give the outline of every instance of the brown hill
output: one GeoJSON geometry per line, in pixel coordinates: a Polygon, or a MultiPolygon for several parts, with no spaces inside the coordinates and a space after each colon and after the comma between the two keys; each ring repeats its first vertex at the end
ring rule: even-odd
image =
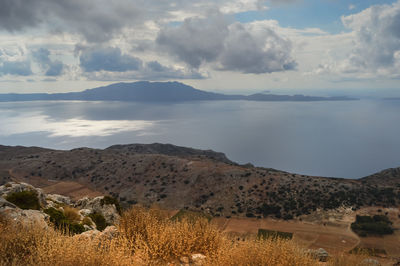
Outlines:
{"type": "Polygon", "coordinates": [[[64,194],[79,198],[81,193],[101,194],[109,194],[117,198],[125,205],[140,203],[147,206],[154,205],[169,209],[189,209],[207,212],[214,216],[231,216],[264,217],[269,216],[288,219],[304,214],[311,213],[318,209],[333,209],[343,205],[358,208],[368,206],[396,206],[400,204],[400,169],[392,169],[358,180],[307,176],[289,173],[272,169],[253,167],[249,165],[239,165],[230,161],[224,154],[175,146],[168,144],[134,144],[113,146],[103,150],[98,149],[82,148],[66,151],[54,150],[32,147],[18,147],[0,146],[0,185],[10,180],[27,182],[55,193],[64,194]]]}

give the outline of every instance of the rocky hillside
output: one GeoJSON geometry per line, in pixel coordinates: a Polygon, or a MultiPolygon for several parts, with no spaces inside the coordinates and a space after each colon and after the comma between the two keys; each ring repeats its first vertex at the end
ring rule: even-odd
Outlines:
{"type": "Polygon", "coordinates": [[[189,209],[203,211],[215,216],[239,216],[256,217],[269,216],[288,219],[320,209],[333,209],[343,205],[358,208],[364,206],[392,206],[400,204],[400,171],[395,169],[386,171],[358,180],[350,180],[335,178],[314,177],[289,173],[272,169],[254,167],[250,165],[239,165],[232,162],[223,154],[210,151],[204,151],[162,144],[138,145],[115,145],[105,150],[82,148],[66,151],[51,150],[38,148],[0,146],[0,184],[11,180],[26,182],[55,193],[69,195],[76,199],[90,193],[96,193],[113,196],[126,206],[138,203],[149,206],[154,205],[169,209],[189,209]]]}

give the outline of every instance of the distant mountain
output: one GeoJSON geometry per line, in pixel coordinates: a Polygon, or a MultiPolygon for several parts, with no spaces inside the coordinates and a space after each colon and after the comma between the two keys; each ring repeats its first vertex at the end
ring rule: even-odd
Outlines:
{"type": "Polygon", "coordinates": [[[155,82],[141,81],[132,83],[117,83],[107,86],[90,89],[80,92],[60,93],[48,94],[44,93],[22,94],[0,94],[0,102],[21,101],[30,101],[65,100],[103,101],[127,101],[150,102],[172,102],[195,101],[226,100],[272,101],[333,101],[358,100],[354,98],[344,97],[320,97],[299,95],[289,96],[291,95],[255,94],[249,96],[241,95],[227,95],[199,90],[179,82],[155,82]]]}

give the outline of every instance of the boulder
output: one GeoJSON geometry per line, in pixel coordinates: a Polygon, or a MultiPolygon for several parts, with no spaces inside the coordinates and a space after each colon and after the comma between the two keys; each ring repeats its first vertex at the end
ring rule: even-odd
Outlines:
{"type": "Polygon", "coordinates": [[[105,197],[102,196],[91,199],[90,199],[86,197],[81,199],[76,202],[74,206],[77,208],[82,209],[86,209],[90,210],[90,214],[96,212],[101,213],[104,217],[107,223],[111,224],[115,224],[119,222],[120,216],[115,205],[114,204],[110,204],[104,203],[104,198],[105,197]]]}
{"type": "Polygon", "coordinates": [[[0,215],[4,217],[5,219],[14,223],[17,225],[20,225],[24,227],[35,227],[47,229],[48,228],[49,216],[46,214],[40,211],[36,210],[24,210],[17,208],[12,208],[6,207],[0,209],[0,215]]]}
{"type": "Polygon", "coordinates": [[[28,191],[34,191],[37,193],[40,205],[43,207],[47,206],[46,196],[40,188],[36,188],[31,185],[26,183],[9,182],[4,185],[0,187],[0,196],[4,198],[6,198],[9,194],[17,192],[28,191]]]}
{"type": "Polygon", "coordinates": [[[322,248],[320,248],[316,250],[310,249],[306,250],[306,253],[309,254],[315,259],[319,260],[321,262],[325,262],[327,261],[329,257],[329,253],[324,249],[322,248]]]}
{"type": "Polygon", "coordinates": [[[97,235],[97,238],[102,241],[103,240],[110,240],[118,236],[119,233],[117,228],[114,226],[108,226],[101,232],[97,235]]]}
{"type": "Polygon", "coordinates": [[[10,208],[17,208],[17,206],[12,203],[9,202],[2,197],[0,197],[0,209],[3,208],[7,207],[10,208]]]}
{"type": "Polygon", "coordinates": [[[93,230],[86,231],[80,234],[74,235],[75,238],[82,239],[87,239],[94,240],[100,233],[101,232],[95,229],[93,230]]]}
{"type": "Polygon", "coordinates": [[[62,204],[71,205],[71,199],[69,197],[60,195],[58,194],[47,194],[47,199],[57,203],[62,204]]]}

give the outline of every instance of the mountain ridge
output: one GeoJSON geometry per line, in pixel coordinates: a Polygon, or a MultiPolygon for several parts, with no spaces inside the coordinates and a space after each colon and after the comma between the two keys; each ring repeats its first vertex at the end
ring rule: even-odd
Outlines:
{"type": "Polygon", "coordinates": [[[342,101],[357,100],[359,99],[343,96],[327,97],[296,95],[279,95],[258,93],[247,96],[245,95],[230,95],[205,91],[199,90],[185,84],[178,82],[159,82],[140,81],[131,83],[116,83],[109,85],[85,90],[80,92],[54,93],[50,94],[46,93],[16,94],[17,93],[5,94],[0,94],[0,102],[21,101],[73,100],[94,101],[128,101],[151,102],[171,102],[194,101],[227,100],[267,101],[342,101]]]}
{"type": "Polygon", "coordinates": [[[126,205],[141,204],[147,206],[157,205],[167,209],[187,209],[206,212],[213,216],[234,217],[271,217],[291,219],[323,209],[327,210],[347,206],[356,209],[368,206],[398,206],[400,202],[400,170],[374,174],[374,178],[368,177],[357,180],[299,175],[269,168],[263,168],[226,162],[226,157],[218,153],[175,146],[170,144],[135,144],[114,146],[104,149],[79,148],[67,151],[63,151],[29,147],[18,147],[0,146],[0,185],[10,181],[24,182],[50,190],[55,194],[73,193],[73,188],[78,187],[84,191],[91,191],[113,196],[126,205]],[[390,180],[385,183],[383,178],[390,180]]]}

